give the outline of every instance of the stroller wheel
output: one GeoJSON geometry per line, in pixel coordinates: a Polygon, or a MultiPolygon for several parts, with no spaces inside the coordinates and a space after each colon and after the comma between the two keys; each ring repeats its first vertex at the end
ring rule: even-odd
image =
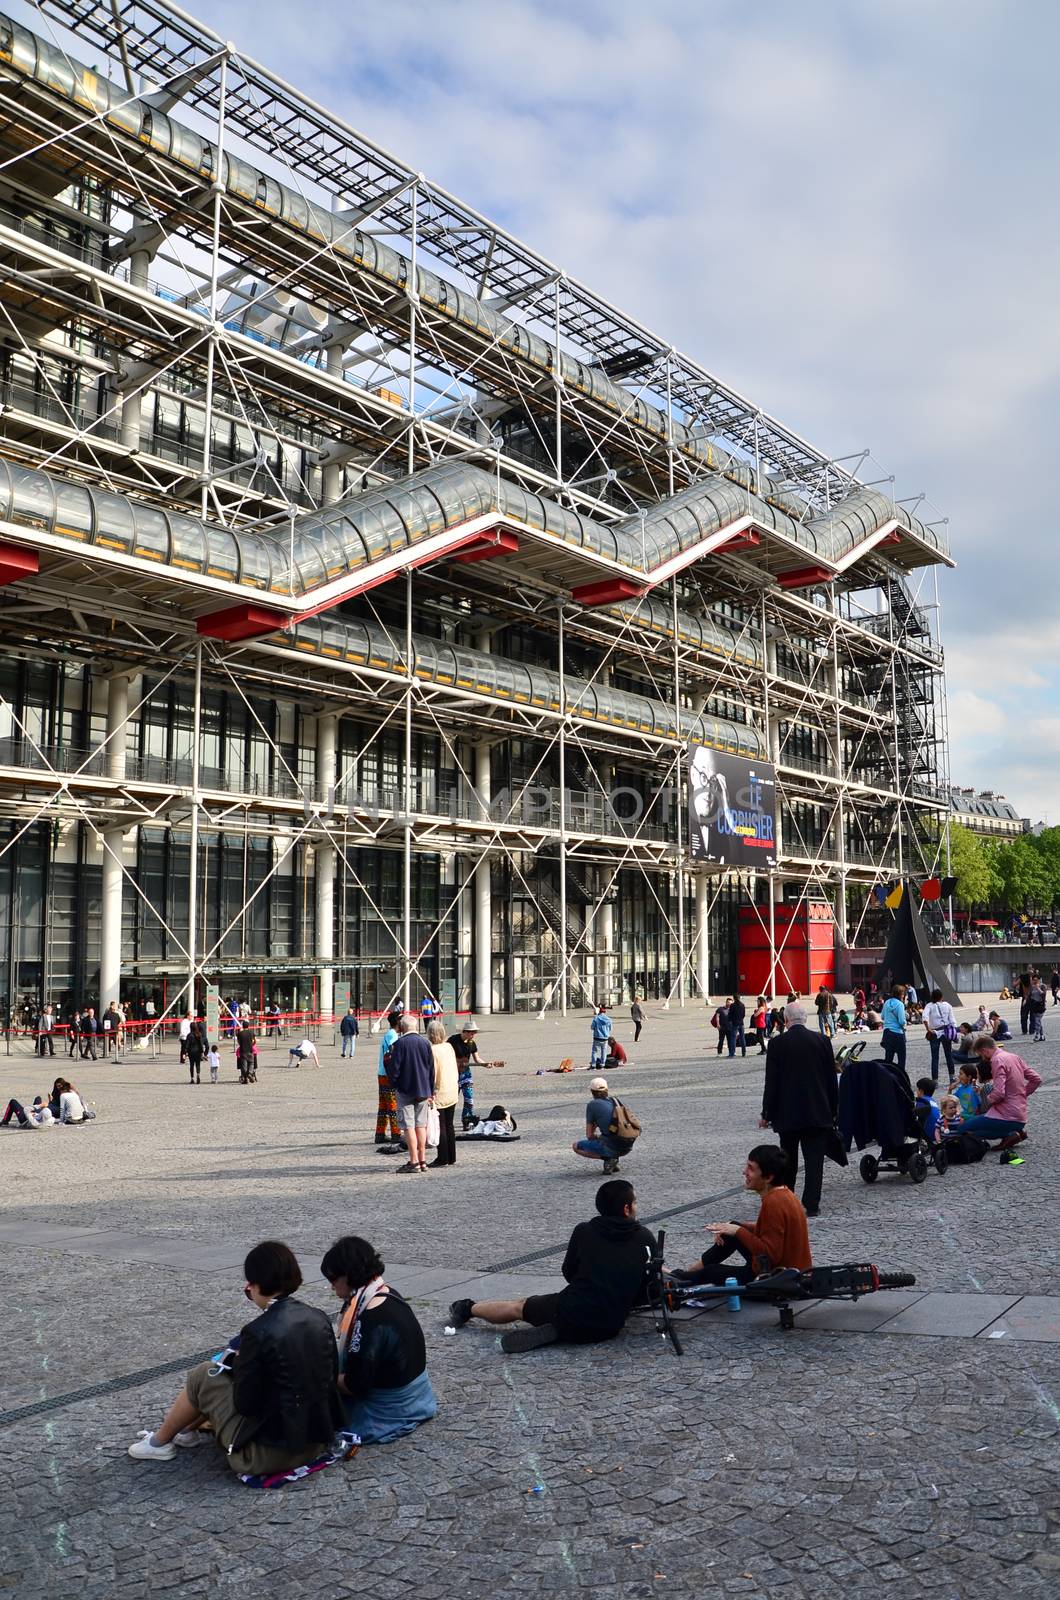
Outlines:
{"type": "Polygon", "coordinates": [[[936,1172],[940,1176],[945,1174],[948,1170],[949,1160],[948,1154],[944,1147],[935,1147],[935,1149],[932,1154],[932,1158],[936,1172]]]}
{"type": "Polygon", "coordinates": [[[928,1162],[923,1153],[918,1150],[907,1160],[905,1171],[916,1185],[924,1182],[927,1174],[928,1162]]]}
{"type": "Polygon", "coordinates": [[[859,1165],[860,1176],[867,1185],[873,1183],[878,1179],[879,1167],[878,1159],[870,1154],[866,1154],[861,1159],[859,1165]]]}

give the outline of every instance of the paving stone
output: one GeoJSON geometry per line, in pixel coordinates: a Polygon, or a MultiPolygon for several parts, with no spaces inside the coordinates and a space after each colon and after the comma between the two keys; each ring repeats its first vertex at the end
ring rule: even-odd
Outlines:
{"type": "MultiPolygon", "coordinates": [[[[515,1109],[523,1139],[419,1184],[398,1185],[373,1150],[374,1054],[352,1072],[329,1059],[310,1085],[265,1053],[258,1093],[185,1091],[176,1061],[84,1068],[100,1117],[88,1139],[0,1136],[5,1352],[0,1410],[172,1361],[181,1368],[3,1427],[0,1442],[0,1590],[24,1599],[135,1600],[162,1587],[145,1581],[148,1558],[174,1594],[236,1600],[248,1592],[345,1596],[601,1596],[619,1600],[699,1600],[714,1593],[836,1600],[894,1592],[982,1600],[1055,1600],[1057,1571],[1037,1559],[1054,1555],[1060,1352],[1055,1342],[886,1336],[887,1323],[927,1295],[1060,1295],[1056,1245],[1060,1124],[1036,1118],[1022,1169],[987,1163],[923,1184],[862,1185],[856,1174],[827,1169],[824,1212],[811,1234],[817,1261],[869,1260],[917,1275],[915,1292],[802,1308],[794,1333],[781,1333],[772,1307],[715,1312],[685,1324],[680,1359],[642,1316],[609,1345],[503,1357],[489,1328],[442,1334],[446,1305],[460,1290],[517,1297],[554,1286],[569,1228],[591,1214],[600,1172],[570,1155],[586,1099],[585,1081],[533,1077],[543,1056],[578,1054],[589,1024],[584,1014],[561,1023],[482,1018],[507,1066],[477,1086],[515,1109]],[[413,1435],[283,1491],[258,1495],[237,1484],[217,1451],[192,1452],[168,1465],[136,1465],[124,1453],[129,1438],[162,1415],[192,1351],[213,1348],[246,1320],[240,1261],[256,1238],[285,1236],[300,1255],[309,1302],[336,1309],[316,1267],[327,1244],[347,1230],[374,1240],[421,1312],[440,1416],[413,1435]],[[847,1333],[811,1323],[825,1311],[859,1318],[847,1333]],[[342,1566],[336,1566],[335,1528],[343,1528],[342,1566]]],[[[652,1020],[622,1088],[646,1128],[627,1166],[645,1215],[680,1207],[667,1221],[670,1259],[685,1263],[704,1248],[703,1224],[718,1215],[754,1217],[755,1199],[731,1193],[753,1142],[762,1064],[717,1062],[703,1052],[707,1016],[691,1008],[652,1020]],[[693,1138],[674,1146],[674,1117],[691,1108],[693,1138]]],[[[0,1094],[31,1087],[30,1064],[0,1064],[0,1094]]],[[[1047,1077],[1060,1067],[1060,1039],[1033,1058],[1047,1077]]],[[[918,1076],[927,1047],[912,1039],[909,1066],[918,1076]]]]}
{"type": "Polygon", "coordinates": [[[915,1305],[923,1296],[920,1291],[893,1290],[865,1297],[855,1302],[823,1300],[803,1310],[796,1305],[797,1328],[836,1332],[872,1332],[889,1322],[903,1311],[915,1305]]]}
{"type": "Polygon", "coordinates": [[[1006,1339],[1046,1343],[1060,1343],[1060,1296],[1027,1295],[1022,1297],[979,1336],[982,1337],[1002,1336],[1006,1339]]]}
{"type": "Polygon", "coordinates": [[[975,1336],[991,1326],[998,1318],[1016,1304],[1018,1297],[983,1294],[960,1294],[928,1293],[880,1326],[886,1334],[912,1334],[946,1336],[975,1336]]]}

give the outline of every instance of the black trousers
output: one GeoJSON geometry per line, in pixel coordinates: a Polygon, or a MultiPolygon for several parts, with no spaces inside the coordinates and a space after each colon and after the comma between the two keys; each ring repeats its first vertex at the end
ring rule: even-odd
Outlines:
{"type": "Polygon", "coordinates": [[[822,1189],[826,1139],[826,1129],[799,1129],[778,1132],[779,1143],[791,1161],[793,1167],[792,1180],[793,1186],[797,1172],[800,1145],[805,1170],[802,1197],[803,1205],[808,1212],[819,1209],[822,1189]]]}
{"type": "Polygon", "coordinates": [[[187,1055],[190,1081],[200,1081],[203,1056],[201,1051],[195,1053],[189,1048],[187,1055]]]}
{"type": "Polygon", "coordinates": [[[439,1166],[453,1165],[456,1161],[454,1122],[455,1105],[438,1109],[439,1121],[439,1142],[436,1157],[439,1166]]]}
{"type": "Polygon", "coordinates": [[[734,1237],[727,1236],[704,1253],[699,1266],[688,1271],[679,1270],[672,1273],[675,1282],[682,1284],[724,1285],[727,1279],[732,1278],[743,1285],[757,1275],[750,1251],[734,1237]],[[724,1265],[735,1254],[741,1258],[741,1264],[730,1266],[724,1265]]]}
{"type": "Polygon", "coordinates": [[[42,1033],[38,1038],[38,1051],[41,1057],[48,1055],[54,1057],[55,1053],[53,1033],[42,1033]]]}
{"type": "Polygon", "coordinates": [[[635,1027],[634,1044],[640,1039],[643,1023],[638,1019],[635,1023],[635,1027]]]}

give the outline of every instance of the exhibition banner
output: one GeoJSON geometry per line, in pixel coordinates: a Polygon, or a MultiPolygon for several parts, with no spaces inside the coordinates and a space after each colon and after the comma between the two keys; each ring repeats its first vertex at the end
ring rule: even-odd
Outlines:
{"type": "Polygon", "coordinates": [[[703,746],[692,746],[688,769],[690,854],[694,861],[766,871],[777,866],[775,768],[766,761],[756,761],[703,746]]]}

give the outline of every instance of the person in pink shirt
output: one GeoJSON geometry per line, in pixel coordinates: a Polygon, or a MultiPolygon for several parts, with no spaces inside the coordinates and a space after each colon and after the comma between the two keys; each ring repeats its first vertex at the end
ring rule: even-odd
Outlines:
{"type": "Polygon", "coordinates": [[[1027,1116],[1027,1099],[1042,1083],[1041,1077],[1016,1054],[999,1048],[994,1040],[986,1038],[977,1040],[975,1051],[980,1058],[989,1062],[992,1069],[992,1082],[985,1090],[987,1108],[984,1114],[967,1119],[961,1125],[961,1132],[972,1132],[982,1137],[1003,1139],[1024,1133],[1027,1116]]]}

